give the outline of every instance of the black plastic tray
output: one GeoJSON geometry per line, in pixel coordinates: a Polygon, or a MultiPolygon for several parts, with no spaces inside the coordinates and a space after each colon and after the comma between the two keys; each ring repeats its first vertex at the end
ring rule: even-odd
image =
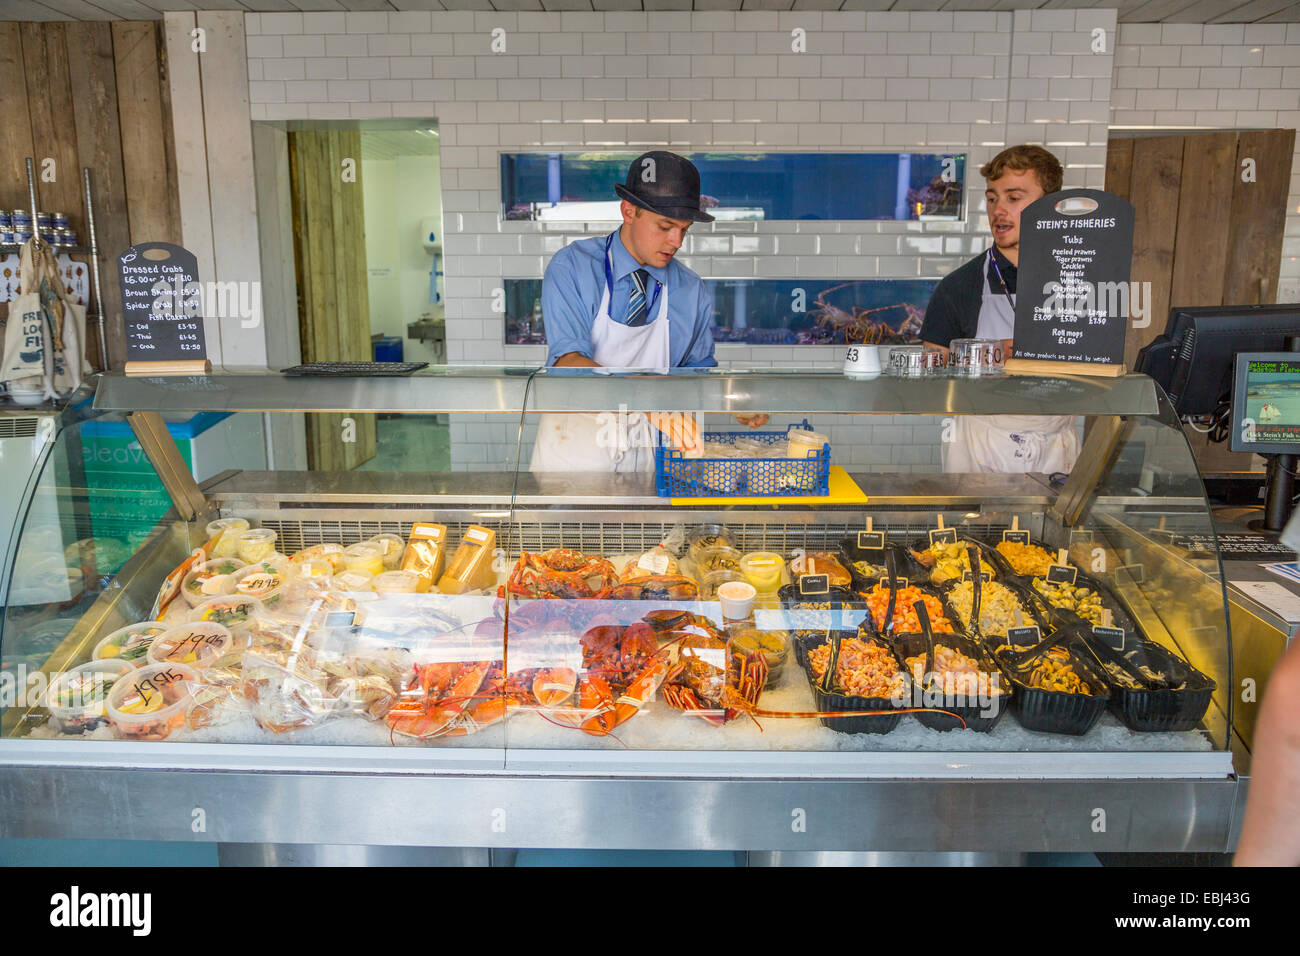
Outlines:
{"type": "MultiPolygon", "coordinates": [[[[1163,646],[1144,640],[1138,645],[1149,661],[1158,661],[1164,667],[1186,668],[1188,680],[1178,689],[1133,688],[1117,683],[1106,674],[1111,694],[1109,708],[1113,714],[1132,730],[1140,732],[1180,732],[1196,729],[1203,719],[1217,685],[1215,681],[1163,646]]],[[[1115,658],[1117,653],[1097,640],[1084,637],[1102,661],[1115,658]]]]}
{"type": "MultiPolygon", "coordinates": [[[[1100,692],[1094,695],[1068,693],[1030,687],[1021,677],[1028,670],[1012,668],[1006,660],[998,658],[1002,671],[1011,682],[1013,689],[1012,710],[1018,722],[1028,730],[1081,736],[1091,730],[1110,702],[1110,685],[1099,666],[1089,662],[1072,639],[1063,645],[1070,655],[1070,663],[1085,681],[1100,692]]],[[[1039,645],[1055,643],[1049,636],[1039,645]]]]}
{"type": "MultiPolygon", "coordinates": [[[[1111,610],[1113,626],[1123,628],[1130,637],[1136,640],[1144,637],[1141,631],[1118,599],[1106,584],[1092,576],[1079,571],[1076,576],[1076,584],[1085,586],[1095,591],[1100,595],[1103,608],[1111,610]]],[[[1065,627],[1081,624],[1091,627],[1091,623],[1073,611],[1054,607],[1032,587],[1033,578],[1029,576],[1017,577],[1018,584],[1031,594],[1041,609],[1044,616],[1056,626],[1065,627]]]]}
{"type": "MultiPolygon", "coordinates": [[[[908,546],[900,548],[907,560],[912,566],[910,570],[910,576],[930,583],[931,569],[927,568],[912,555],[912,551],[921,552],[929,548],[929,542],[928,537],[914,542],[908,546]]],[[[989,564],[993,571],[992,577],[996,580],[1000,580],[1003,576],[1002,566],[989,558],[989,552],[993,550],[985,543],[968,536],[958,535],[958,542],[962,544],[973,545],[980,549],[982,559],[989,564]]],[[[947,583],[947,581],[932,584],[936,587],[940,587],[947,583]]]]}
{"type": "MultiPolygon", "coordinates": [[[[1025,614],[1024,626],[1038,626],[1043,637],[1047,636],[1053,629],[1051,622],[1043,613],[1042,602],[1035,599],[1017,579],[1008,577],[997,580],[998,584],[1008,588],[1017,598],[1025,614]]],[[[954,579],[939,587],[940,596],[947,611],[949,619],[967,636],[981,641],[987,651],[992,652],[1007,642],[997,635],[985,635],[975,621],[976,627],[965,626],[949,598],[949,592],[963,582],[954,579]]]]}
{"type": "MultiPolygon", "coordinates": [[[[986,733],[994,728],[1008,709],[1013,696],[1011,683],[989,653],[978,643],[960,635],[936,634],[934,640],[935,646],[948,645],[977,660],[991,678],[996,678],[1002,691],[991,699],[993,714],[977,703],[973,705],[944,702],[941,708],[960,716],[969,730],[986,733]]],[[[910,672],[906,666],[906,657],[926,654],[926,643],[924,634],[893,635],[890,641],[900,665],[910,678],[910,672]]],[[[937,731],[960,729],[962,723],[945,713],[922,712],[914,715],[924,726],[937,731]]],[[[914,704],[916,698],[912,698],[908,704],[914,704]]]]}
{"type": "MultiPolygon", "coordinates": [[[[943,609],[947,618],[955,629],[955,632],[938,632],[941,633],[956,633],[965,637],[965,632],[959,620],[949,613],[951,609],[944,600],[940,589],[923,581],[909,580],[909,586],[914,586],[922,593],[934,597],[943,609]]],[[[887,637],[882,628],[876,624],[873,614],[863,599],[862,605],[867,609],[861,628],[868,632],[870,637],[887,637]]]]}
{"type": "MultiPolygon", "coordinates": [[[[808,640],[803,646],[801,664],[815,697],[818,711],[898,710],[898,704],[889,698],[859,697],[832,690],[828,692],[821,688],[819,679],[815,676],[807,657],[808,652],[830,639],[830,634],[822,634],[817,641],[808,640]]],[[[857,734],[867,733],[882,734],[889,733],[899,725],[903,717],[901,713],[876,715],[862,715],[847,717],[830,717],[824,716],[819,718],[824,726],[842,733],[857,734]]],[[[840,631],[841,639],[853,637],[866,640],[879,640],[873,637],[861,637],[860,633],[840,631]]],[[[882,645],[891,650],[887,642],[882,645]]]]}
{"type": "Polygon", "coordinates": [[[884,566],[886,560],[885,553],[892,552],[895,556],[897,569],[900,576],[908,576],[911,569],[912,559],[897,543],[886,540],[885,548],[878,552],[858,548],[855,535],[842,539],[839,543],[839,548],[852,578],[852,586],[859,590],[868,590],[879,582],[879,577],[869,578],[859,574],[852,564],[857,560],[873,560],[878,558],[884,566]]]}

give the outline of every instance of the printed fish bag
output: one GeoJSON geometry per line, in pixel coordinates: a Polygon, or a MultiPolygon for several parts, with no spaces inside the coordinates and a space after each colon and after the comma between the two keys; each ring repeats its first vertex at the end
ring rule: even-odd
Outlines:
{"type": "Polygon", "coordinates": [[[21,388],[42,389],[46,400],[64,396],[76,389],[90,370],[84,356],[85,309],[67,296],[59,269],[47,246],[35,249],[33,240],[24,245],[21,256],[21,295],[11,302],[0,369],[0,379],[21,388]]]}

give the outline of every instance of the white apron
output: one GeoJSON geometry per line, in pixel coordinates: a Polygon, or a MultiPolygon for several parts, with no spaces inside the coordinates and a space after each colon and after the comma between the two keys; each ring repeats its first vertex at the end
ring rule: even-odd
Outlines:
{"type": "MultiPolygon", "coordinates": [[[[653,470],[658,433],[641,411],[620,414],[616,412],[541,414],[530,463],[530,471],[567,471],[636,472],[653,470]]],[[[591,330],[592,359],[603,367],[598,372],[637,370],[667,373],[671,363],[668,310],[668,291],[665,284],[659,291],[659,309],[653,320],[635,328],[613,321],[609,308],[612,292],[611,234],[606,243],[605,264],[606,279],[598,311],[591,330]]]]}
{"type": "MultiPolygon", "coordinates": [[[[1068,473],[1077,461],[1080,445],[1073,416],[1024,416],[1020,415],[980,416],[956,415],[952,441],[943,444],[944,471],[951,473],[1068,473]]],[[[1014,308],[1007,296],[994,294],[990,287],[986,264],[976,338],[1011,339],[1014,333],[1014,308]]],[[[993,261],[991,249],[986,259],[993,261]]]]}

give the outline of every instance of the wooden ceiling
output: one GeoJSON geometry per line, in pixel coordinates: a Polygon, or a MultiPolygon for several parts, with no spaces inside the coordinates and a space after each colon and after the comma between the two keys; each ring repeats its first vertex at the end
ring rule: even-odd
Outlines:
{"type": "Polygon", "coordinates": [[[1101,7],[1118,9],[1120,22],[1221,23],[1300,22],[1300,3],[1295,0],[4,0],[0,5],[0,20],[139,20],[160,18],[163,10],[241,10],[249,12],[459,10],[537,11],[630,11],[807,10],[812,11],[993,10],[1101,7]]]}

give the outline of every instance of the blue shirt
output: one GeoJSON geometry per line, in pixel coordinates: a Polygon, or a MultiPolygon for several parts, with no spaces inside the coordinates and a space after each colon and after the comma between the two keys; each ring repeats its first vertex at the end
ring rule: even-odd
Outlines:
{"type": "MultiPolygon", "coordinates": [[[[640,267],[661,284],[660,295],[668,294],[667,318],[669,322],[670,359],[673,367],[716,367],[711,330],[713,302],[702,279],[674,257],[665,268],[640,265],[626,249],[617,234],[610,247],[613,281],[609,311],[612,321],[627,324],[629,300],[635,283],[630,275],[640,267]]],[[[573,242],[554,255],[545,272],[541,299],[548,346],[547,366],[553,365],[560,356],[575,352],[594,360],[591,333],[605,284],[604,262],[606,234],[573,242]]],[[[654,283],[647,283],[646,301],[655,299],[654,283]]],[[[657,301],[647,320],[657,322],[659,305],[657,301]]]]}

